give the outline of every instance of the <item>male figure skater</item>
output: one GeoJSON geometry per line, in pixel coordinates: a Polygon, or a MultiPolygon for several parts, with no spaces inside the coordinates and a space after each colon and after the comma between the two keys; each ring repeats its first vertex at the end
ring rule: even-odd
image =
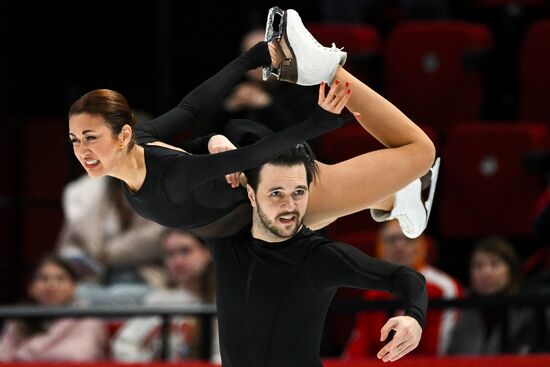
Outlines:
{"type": "Polygon", "coordinates": [[[390,291],[403,299],[405,315],[389,319],[381,330],[381,340],[386,340],[391,330],[395,330],[395,336],[377,354],[384,361],[395,361],[414,349],[419,343],[427,307],[427,295],[423,276],[410,268],[396,265],[372,258],[352,246],[332,241],[305,227],[302,223],[308,201],[308,188],[315,175],[315,163],[306,145],[300,145],[258,168],[246,172],[248,196],[253,208],[252,228],[238,235],[209,241],[216,267],[218,311],[222,360],[224,367],[281,367],[320,367],[319,347],[327,309],[338,287],[352,287],[390,291]]]}

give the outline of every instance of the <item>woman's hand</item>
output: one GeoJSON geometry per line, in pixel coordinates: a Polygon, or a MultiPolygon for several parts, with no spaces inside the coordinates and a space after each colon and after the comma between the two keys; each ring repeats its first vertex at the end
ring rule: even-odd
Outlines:
{"type": "Polygon", "coordinates": [[[334,80],[330,86],[330,91],[326,95],[325,88],[326,84],[322,81],[319,88],[319,93],[318,104],[324,109],[329,112],[336,114],[340,114],[344,107],[345,107],[351,96],[351,89],[349,88],[349,84],[347,81],[344,85],[338,80],[334,80]]]}
{"type": "MultiPolygon", "coordinates": [[[[235,145],[231,143],[231,141],[226,137],[222,135],[214,135],[209,139],[208,146],[208,151],[212,154],[223,152],[236,149],[235,145]]],[[[227,183],[231,185],[232,189],[238,187],[240,183],[240,178],[241,172],[237,172],[235,173],[229,174],[225,176],[227,183]]]]}

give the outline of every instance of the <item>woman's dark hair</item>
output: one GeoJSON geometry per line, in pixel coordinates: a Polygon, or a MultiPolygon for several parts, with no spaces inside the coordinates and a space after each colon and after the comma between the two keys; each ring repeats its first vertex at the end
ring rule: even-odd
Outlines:
{"type": "Polygon", "coordinates": [[[57,255],[53,254],[48,254],[41,258],[35,266],[32,273],[32,281],[38,274],[41,269],[47,264],[53,264],[63,269],[69,276],[73,282],[76,282],[80,279],[77,273],[71,265],[69,261],[57,255]]]}
{"type": "MultiPolygon", "coordinates": [[[[73,269],[68,261],[54,254],[48,254],[41,258],[34,267],[30,275],[29,284],[34,281],[43,267],[48,264],[54,264],[65,271],[73,282],[77,282],[79,278],[75,270],[73,269]]],[[[51,320],[40,318],[31,318],[29,319],[23,319],[19,321],[18,326],[25,335],[29,336],[46,331],[47,329],[47,323],[51,320]]],[[[37,303],[33,300],[28,300],[32,303],[37,303]]]]}
{"type": "Polygon", "coordinates": [[[504,290],[505,293],[515,293],[519,291],[522,279],[519,258],[513,246],[508,241],[501,237],[495,236],[491,236],[480,239],[476,244],[473,251],[473,254],[480,252],[497,255],[508,267],[510,272],[510,281],[504,290]]]}
{"type": "MultiPolygon", "coordinates": [[[[318,167],[315,161],[314,153],[306,142],[303,142],[298,144],[294,147],[284,152],[280,155],[266,163],[278,166],[286,166],[288,167],[296,165],[303,164],[306,170],[307,180],[308,187],[318,174],[318,167]]],[[[259,176],[263,166],[262,166],[245,171],[247,182],[252,188],[256,192],[259,182],[259,176]]]]}
{"type": "MultiPolygon", "coordinates": [[[[68,117],[78,114],[85,113],[98,116],[104,119],[109,126],[114,136],[120,133],[124,125],[128,125],[134,128],[135,124],[135,116],[126,99],[123,95],[115,91],[107,89],[96,89],[85,94],[75,101],[70,107],[68,117]]],[[[133,138],[129,145],[131,149],[135,142],[133,138]]]]}

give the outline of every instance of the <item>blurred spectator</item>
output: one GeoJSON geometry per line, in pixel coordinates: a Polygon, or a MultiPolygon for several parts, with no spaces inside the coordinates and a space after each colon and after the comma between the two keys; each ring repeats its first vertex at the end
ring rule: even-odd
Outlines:
{"type": "MultiPolygon", "coordinates": [[[[190,233],[179,230],[169,230],[162,238],[162,248],[164,255],[164,261],[174,287],[170,289],[153,291],[145,300],[145,305],[152,307],[169,307],[191,305],[210,304],[214,302],[214,294],[215,290],[213,266],[209,251],[205,244],[190,233]]],[[[151,361],[160,358],[160,335],[161,321],[159,317],[133,319],[125,323],[117,334],[113,342],[113,355],[116,361],[135,362],[151,361]]],[[[170,342],[170,360],[175,361],[198,358],[202,341],[199,322],[196,318],[190,317],[172,319],[170,342]]],[[[212,348],[212,362],[221,363],[216,324],[213,328],[212,348]]]]}
{"type": "MultiPolygon", "coordinates": [[[[310,88],[284,82],[277,81],[272,75],[267,82],[262,80],[262,67],[248,72],[245,80],[236,85],[233,91],[226,99],[223,104],[214,109],[207,122],[198,125],[193,135],[202,135],[215,132],[223,132],[226,122],[232,118],[248,119],[259,123],[274,131],[279,131],[309,117],[316,105],[317,99],[317,88],[310,88]]],[[[244,36],[241,43],[241,52],[247,51],[257,43],[264,40],[265,28],[252,30],[244,36]]]]}
{"type": "Polygon", "coordinates": [[[86,175],[68,184],[63,195],[63,206],[65,221],[59,238],[58,249],[59,254],[70,261],[83,278],[77,289],[77,298],[85,300],[91,305],[123,305],[140,303],[151,286],[159,287],[164,285],[164,277],[160,261],[160,253],[158,242],[163,227],[134,213],[124,199],[119,181],[110,177],[92,178],[86,175]]]}
{"type": "MultiPolygon", "coordinates": [[[[522,353],[529,352],[535,335],[531,329],[531,313],[521,309],[511,308],[507,312],[500,308],[491,308],[487,309],[467,309],[463,310],[453,333],[448,351],[449,354],[468,354],[472,355],[506,353],[522,353]],[[501,339],[503,322],[507,322],[508,337],[505,341],[501,339]]],[[[521,276],[518,257],[513,247],[505,240],[499,237],[488,237],[479,241],[475,247],[470,259],[470,276],[471,296],[480,297],[517,294],[520,290],[521,276]]]]}
{"type": "MultiPolygon", "coordinates": [[[[96,361],[104,358],[104,353],[106,349],[107,335],[103,321],[95,319],[74,319],[65,318],[52,320],[38,319],[27,319],[7,322],[0,338],[0,361],[96,361]]],[[[70,306],[74,305],[76,274],[65,260],[54,256],[47,256],[38,264],[27,292],[33,303],[45,306],[70,306]]]]}
{"type": "MultiPolygon", "coordinates": [[[[429,299],[443,298],[448,299],[453,299],[462,295],[462,286],[451,276],[432,266],[428,263],[429,241],[424,234],[416,239],[410,239],[404,236],[400,229],[399,223],[394,220],[384,224],[380,231],[376,251],[378,257],[390,262],[411,267],[425,276],[429,299]]],[[[380,341],[380,330],[387,319],[386,312],[365,312],[358,315],[352,337],[344,352],[344,358],[360,358],[376,355],[383,345],[380,341]]],[[[419,346],[414,353],[418,354],[443,355],[447,347],[458,315],[455,309],[447,310],[429,310],[419,346]]],[[[377,291],[367,291],[363,297],[367,300],[386,300],[392,298],[389,293],[377,291]]]]}

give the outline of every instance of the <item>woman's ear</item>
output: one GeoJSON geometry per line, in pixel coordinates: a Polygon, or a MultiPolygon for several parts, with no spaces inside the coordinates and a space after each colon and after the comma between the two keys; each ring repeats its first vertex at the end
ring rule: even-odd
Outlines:
{"type": "Polygon", "coordinates": [[[132,139],[133,135],[133,131],[131,126],[127,124],[125,124],[122,128],[120,133],[119,136],[120,142],[124,144],[124,145],[128,145],[132,139]]]}

